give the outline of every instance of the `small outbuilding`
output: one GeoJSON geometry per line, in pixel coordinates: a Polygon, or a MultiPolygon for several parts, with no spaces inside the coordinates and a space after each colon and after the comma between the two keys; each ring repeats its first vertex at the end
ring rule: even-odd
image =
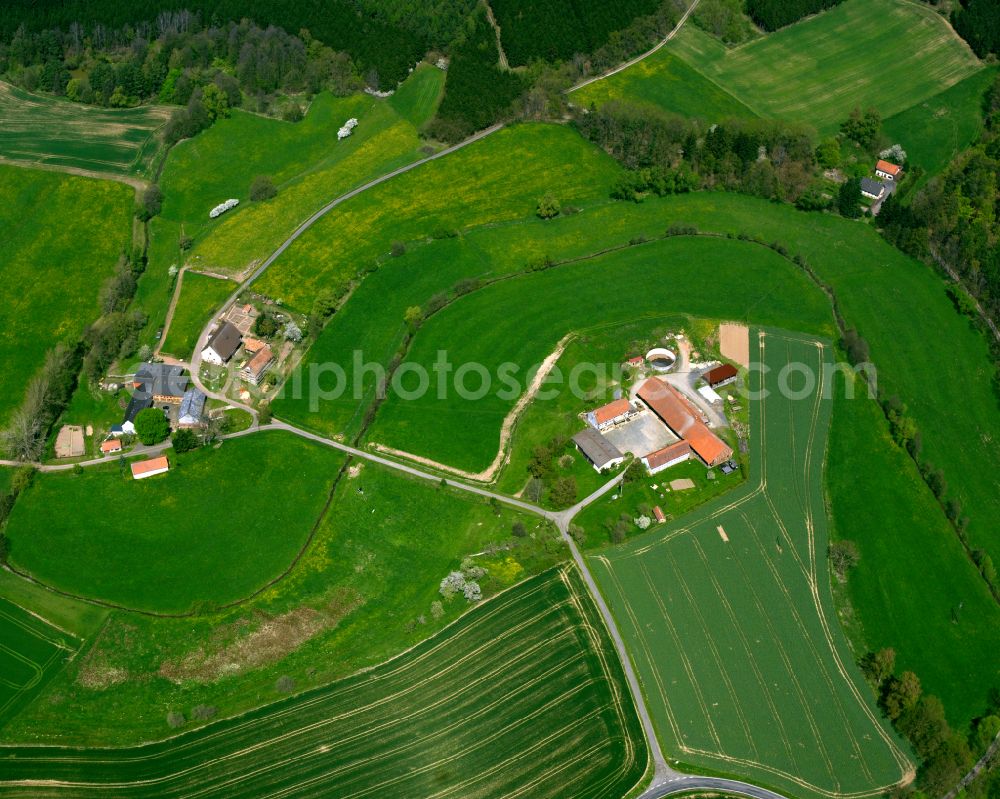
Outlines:
{"type": "Polygon", "coordinates": [[[654,506],[653,511],[654,517],[657,523],[661,524],[665,522],[666,520],[665,516],[662,510],[659,506],[654,506]]]}
{"type": "Polygon", "coordinates": [[[119,452],[123,449],[121,440],[117,438],[114,438],[104,441],[101,445],[100,449],[103,454],[109,454],[119,452]]]}
{"type": "Polygon", "coordinates": [[[902,167],[882,159],[878,160],[875,168],[875,172],[878,177],[889,180],[896,180],[902,174],[902,167]]]}
{"type": "Polygon", "coordinates": [[[621,398],[598,408],[588,413],[586,419],[591,426],[599,430],[605,430],[629,419],[637,412],[629,399],[621,398]]]}
{"type": "Polygon", "coordinates": [[[729,364],[724,364],[714,368],[705,374],[703,378],[708,385],[713,390],[731,383],[735,382],[738,376],[738,370],[733,366],[729,364]]]}
{"type": "Polygon", "coordinates": [[[642,461],[651,476],[668,468],[691,458],[692,454],[690,446],[682,440],[644,456],[642,461]]]}
{"type": "Polygon", "coordinates": [[[138,462],[133,462],[130,466],[133,478],[137,480],[164,473],[169,472],[169,462],[166,456],[161,456],[144,461],[138,462]]]}
{"type": "Polygon", "coordinates": [[[573,441],[579,450],[593,466],[596,471],[601,471],[607,468],[612,468],[624,462],[624,455],[596,429],[589,427],[573,436],[573,441]]]}

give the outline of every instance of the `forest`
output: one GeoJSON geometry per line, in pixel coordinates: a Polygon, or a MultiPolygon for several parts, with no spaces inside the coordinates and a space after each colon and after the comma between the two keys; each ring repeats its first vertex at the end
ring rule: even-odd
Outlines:
{"type": "Polygon", "coordinates": [[[751,19],[767,31],[773,31],[791,24],[807,16],[832,7],[839,4],[843,0],[746,0],[746,11],[751,19]]]}
{"type": "Polygon", "coordinates": [[[574,55],[594,52],[608,42],[612,32],[625,28],[637,17],[650,15],[656,11],[660,0],[622,0],[616,3],[606,3],[595,0],[551,0],[545,3],[532,2],[528,0],[494,0],[491,4],[499,26],[506,55],[512,66],[526,65],[533,60],[557,61],[571,59],[574,55]]]}
{"type": "Polygon", "coordinates": [[[815,146],[811,131],[781,122],[760,120],[728,120],[710,127],[699,121],[624,104],[608,103],[600,109],[578,114],[574,123],[583,135],[603,148],[630,170],[611,191],[614,197],[639,201],[645,191],[660,194],[680,193],[701,188],[714,188],[742,192],[770,199],[798,202],[819,192],[811,190],[816,171],[815,146]]]}
{"type": "Polygon", "coordinates": [[[453,46],[444,95],[436,117],[429,130],[432,135],[445,141],[456,142],[477,130],[487,127],[508,112],[514,102],[527,87],[525,80],[519,74],[501,69],[495,35],[483,12],[479,11],[473,16],[474,26],[465,38],[453,46]]]}
{"type": "Polygon", "coordinates": [[[952,23],[956,30],[969,44],[972,49],[981,59],[991,54],[1000,53],[1000,4],[995,0],[962,0],[961,5],[952,12],[952,23]]]}
{"type": "MultiPolygon", "coordinates": [[[[157,37],[159,20],[163,12],[189,11],[199,26],[217,28],[228,22],[238,22],[247,17],[247,4],[238,0],[160,0],[139,4],[121,3],[114,0],[13,0],[5,3],[4,14],[0,16],[0,40],[10,43],[15,50],[24,46],[22,42],[43,31],[59,31],[56,35],[78,41],[89,37],[98,49],[120,46],[137,37],[152,39],[157,37]]],[[[364,16],[346,0],[264,0],[253,4],[253,21],[264,27],[277,26],[289,32],[308,30],[311,36],[331,48],[347,52],[373,85],[390,89],[406,77],[409,69],[426,53],[427,45],[421,36],[368,14],[364,16]]]]}

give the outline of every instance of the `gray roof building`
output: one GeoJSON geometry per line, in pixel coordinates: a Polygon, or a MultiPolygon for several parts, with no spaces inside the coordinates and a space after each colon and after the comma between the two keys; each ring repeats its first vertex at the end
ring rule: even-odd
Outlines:
{"type": "Polygon", "coordinates": [[[183,396],[178,412],[178,424],[184,426],[196,426],[202,424],[206,400],[206,396],[198,389],[189,389],[183,396]]]}
{"type": "Polygon", "coordinates": [[[226,322],[211,336],[202,356],[211,361],[217,359],[223,363],[228,362],[240,347],[242,339],[242,335],[238,328],[230,322],[226,322]]]}
{"type": "Polygon", "coordinates": [[[573,441],[577,447],[593,465],[595,469],[600,470],[624,461],[624,455],[596,429],[589,427],[574,435],[573,441]]]}
{"type": "Polygon", "coordinates": [[[881,182],[867,177],[861,179],[861,193],[871,198],[877,199],[882,196],[886,189],[885,185],[881,182]]]}
{"type": "Polygon", "coordinates": [[[161,363],[142,364],[136,372],[133,384],[134,390],[133,397],[153,399],[158,398],[169,398],[175,401],[179,402],[187,390],[190,380],[181,366],[161,363]]]}

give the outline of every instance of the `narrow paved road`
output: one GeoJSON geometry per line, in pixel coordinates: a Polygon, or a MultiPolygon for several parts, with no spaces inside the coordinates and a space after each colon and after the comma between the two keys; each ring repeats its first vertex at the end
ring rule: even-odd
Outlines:
{"type": "MultiPolygon", "coordinates": [[[[603,618],[621,661],[646,738],[654,770],[652,783],[639,799],[654,799],[676,793],[699,790],[717,790],[762,799],[787,799],[780,795],[741,781],[694,775],[683,775],[670,767],[663,754],[636,675],[623,640],[612,615],[569,531],[570,522],[583,509],[615,488],[623,478],[622,473],[568,510],[553,512],[515,498],[440,476],[310,432],[276,419],[267,425],[259,425],[255,408],[232,401],[228,396],[207,390],[200,380],[201,351],[206,345],[213,322],[210,321],[201,333],[189,366],[193,383],[206,395],[247,410],[254,416],[250,429],[219,437],[223,439],[237,438],[266,430],[281,430],[377,464],[432,482],[444,481],[450,487],[487,498],[545,518],[555,523],[567,545],[603,618]]],[[[258,267],[239,286],[221,307],[226,308],[311,226],[339,204],[397,176],[456,151],[501,129],[503,125],[499,124],[478,133],[460,143],[374,179],[333,200],[307,219],[258,267]]],[[[578,85],[574,89],[622,70],[659,49],[676,34],[699,2],[695,0],[669,35],[652,50],[612,71],[578,85]]],[[[113,462],[119,456],[113,455],[74,464],[34,464],[41,472],[67,471],[77,465],[87,467],[113,462]]],[[[170,441],[149,447],[139,446],[124,457],[131,457],[159,453],[170,446],[170,441]]],[[[24,465],[17,462],[0,461],[0,465],[24,465]]]]}
{"type": "Polygon", "coordinates": [[[589,78],[567,89],[565,93],[569,94],[583,87],[616,74],[636,64],[659,50],[675,37],[697,6],[700,0],[694,0],[681,17],[676,25],[662,40],[649,50],[630,60],[600,75],[589,78]]]}

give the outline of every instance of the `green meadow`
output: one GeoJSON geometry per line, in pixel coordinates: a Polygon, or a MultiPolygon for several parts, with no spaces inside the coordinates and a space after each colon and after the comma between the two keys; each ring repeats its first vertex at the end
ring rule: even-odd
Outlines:
{"type": "MultiPolygon", "coordinates": [[[[360,349],[367,360],[387,365],[403,340],[406,328],[402,318],[407,306],[423,306],[465,277],[498,278],[527,270],[531,263],[547,256],[557,261],[627,244],[644,236],[657,237],[673,223],[733,236],[744,233],[784,243],[793,254],[800,253],[834,287],[849,324],[857,326],[869,341],[883,387],[908,403],[924,437],[926,456],[943,469],[972,520],[969,530],[974,545],[996,549],[989,533],[998,498],[991,470],[981,465],[996,461],[990,442],[1000,440],[994,401],[986,378],[986,344],[954,310],[937,276],[888,245],[870,228],[831,215],[806,214],[790,208],[727,193],[696,193],[636,205],[596,199],[583,203],[583,212],[546,222],[525,215],[496,224],[469,228],[457,238],[413,245],[403,257],[386,261],[380,269],[368,275],[329,324],[305,360],[344,364],[348,384],[355,378],[350,364],[352,350],[360,349]],[[947,341],[952,358],[926,360],[926,329],[934,329],[937,341],[947,341]],[[919,306],[928,326],[913,327],[909,309],[919,306]],[[960,407],[970,412],[942,413],[940,408],[960,407]],[[970,367],[981,379],[968,377],[970,367]]],[[[954,645],[900,626],[893,644],[903,659],[925,676],[925,689],[952,698],[953,721],[961,723],[980,711],[984,687],[995,681],[995,671],[979,671],[978,643],[968,640],[968,663],[976,665],[977,682],[945,682],[946,666],[956,651],[954,645]]],[[[356,435],[374,392],[370,376],[358,401],[348,391],[335,400],[312,395],[316,401],[310,408],[308,371],[298,372],[301,390],[297,399],[291,390],[273,406],[282,418],[327,434],[356,435]]],[[[481,454],[472,466],[488,462],[497,445],[496,429],[505,407],[490,409],[491,433],[461,429],[460,436],[479,439],[481,454]]],[[[885,640],[884,611],[857,607],[858,623],[874,627],[872,642],[885,640]]],[[[935,517],[924,522],[925,529],[949,530],[928,494],[919,499],[899,491],[900,506],[927,503],[935,517]]],[[[492,341],[492,331],[477,329],[471,342],[456,335],[445,342],[450,350],[458,342],[464,353],[475,341],[492,341]]],[[[516,462],[499,479],[504,487],[520,484],[524,476],[516,462]]],[[[912,585],[934,584],[933,570],[919,572],[912,585]]],[[[970,592],[983,589],[972,571],[962,578],[970,592]]],[[[444,439],[447,433],[419,430],[417,439],[444,439]]],[[[416,424],[416,414],[407,419],[404,408],[393,424],[416,424]]],[[[567,329],[538,349],[543,358],[567,329]]],[[[811,324],[830,325],[828,306],[811,324]]],[[[890,595],[884,601],[905,613],[906,604],[890,595]]],[[[321,389],[335,388],[329,376],[317,379],[321,389]]],[[[348,258],[365,244],[362,239],[344,252],[348,258]]],[[[718,282],[719,293],[728,292],[730,282],[718,282]]],[[[545,128],[521,127],[523,136],[545,128]]],[[[917,497],[927,491],[918,484],[911,488],[917,497]]],[[[413,450],[412,437],[402,441],[404,449],[413,450]]],[[[445,165],[434,163],[422,168],[432,172],[445,165]]],[[[474,294],[454,304],[476,302],[474,294]]],[[[486,318],[497,318],[500,312],[491,308],[486,318]]],[[[412,203],[413,193],[398,195],[412,203]]],[[[416,346],[427,331],[419,331],[416,346]]]]}
{"type": "Polygon", "coordinates": [[[445,158],[420,167],[353,198],[316,223],[288,249],[260,279],[258,289],[300,310],[308,310],[316,294],[323,288],[346,288],[356,276],[387,255],[393,241],[416,242],[483,224],[495,224],[533,216],[540,196],[552,191],[564,205],[576,204],[606,196],[607,187],[620,168],[607,156],[586,143],[572,130],[563,126],[523,124],[504,129],[445,158]]]}
{"type": "Polygon", "coordinates": [[[353,188],[420,157],[422,144],[417,131],[436,107],[442,84],[436,68],[424,65],[416,71],[388,101],[361,94],[340,98],[323,93],[315,98],[301,121],[293,124],[237,110],[205,132],[174,147],[160,180],[164,195],[163,219],[179,226],[177,232],[193,238],[193,247],[183,258],[196,267],[237,273],[272,253],[297,226],[327,202],[353,188]],[[270,200],[254,202],[249,199],[250,182],[259,174],[271,177],[279,194],[270,200]],[[208,217],[211,208],[229,198],[240,199],[241,205],[213,220],[208,217]],[[360,120],[352,136],[338,141],[337,130],[351,117],[360,120]]]}
{"type": "Polygon", "coordinates": [[[717,122],[732,117],[757,117],[755,113],[736,96],[721,85],[705,77],[696,68],[672,52],[669,45],[614,76],[590,84],[570,94],[570,101],[581,107],[600,106],[611,101],[624,101],[651,105],[668,112],[717,122]]]}
{"type": "Polygon", "coordinates": [[[117,183],[0,165],[0,297],[0,358],[4,365],[4,378],[0,383],[0,426],[22,399],[27,384],[43,363],[46,351],[61,342],[75,344],[87,326],[100,316],[99,291],[104,280],[113,274],[121,254],[131,248],[133,189],[117,183]]]}
{"type": "Polygon", "coordinates": [[[45,796],[87,797],[105,794],[112,786],[117,796],[150,796],[150,792],[211,797],[258,797],[266,793],[464,797],[505,799],[530,786],[531,796],[592,798],[628,795],[645,775],[648,757],[641,729],[615,650],[580,577],[572,570],[550,570],[491,600],[423,644],[374,669],[161,743],[121,749],[64,749],[48,747],[0,748],[0,792],[9,797],[39,796],[39,787],[23,781],[50,779],[45,796]]]}
{"type": "MultiPolygon", "coordinates": [[[[249,601],[218,611],[203,603],[194,617],[164,618],[120,611],[112,611],[100,639],[56,678],[45,697],[25,711],[4,731],[8,740],[115,745],[167,737],[166,708],[187,714],[198,703],[217,707],[222,718],[277,700],[276,681],[284,675],[303,691],[375,666],[422,642],[475,607],[460,596],[446,601],[439,592],[440,581],[469,557],[487,573],[478,581],[487,598],[566,559],[567,551],[556,531],[536,518],[493,508],[484,500],[355,460],[341,477],[311,541],[291,571],[249,601]],[[518,539],[511,533],[514,520],[521,520],[532,534],[518,539]],[[111,713],[120,719],[113,727],[100,723],[111,713]]],[[[340,469],[340,455],[276,431],[225,442],[220,452],[205,452],[211,485],[265,495],[282,519],[262,532],[249,500],[213,501],[214,516],[204,514],[197,546],[173,531],[170,545],[158,552],[164,566],[127,563],[148,579],[197,557],[205,562],[196,569],[212,570],[205,584],[234,594],[227,574],[238,569],[261,582],[284,571],[309,531],[303,524],[310,505],[324,502],[326,487],[340,469]],[[282,453],[295,481],[279,482],[254,456],[264,449],[282,453]],[[223,483],[237,459],[247,474],[241,481],[223,483]],[[221,460],[231,446],[232,460],[221,460]]],[[[137,559],[153,555],[145,537],[127,545],[137,559]]],[[[43,480],[41,497],[25,496],[29,510],[55,490],[43,480]]],[[[188,594],[205,595],[195,591],[201,571],[187,570],[188,594]]],[[[0,571],[0,597],[26,584],[23,580],[7,586],[0,571]]],[[[74,579],[92,589],[96,579],[89,571],[74,579]]],[[[111,553],[108,562],[122,563],[129,556],[111,553]]],[[[12,531],[26,530],[14,517],[12,531]]],[[[192,504],[190,491],[177,500],[192,504]]]]}
{"type": "Polygon", "coordinates": [[[9,84],[0,82],[0,117],[4,121],[0,129],[0,157],[31,164],[82,169],[109,175],[145,175],[160,147],[156,132],[167,120],[171,109],[165,107],[149,106],[128,109],[106,109],[74,103],[66,100],[32,94],[9,84]]]}
{"type": "MultiPolygon", "coordinates": [[[[887,138],[903,145],[911,165],[919,167],[925,172],[917,182],[917,187],[939,173],[963,150],[976,140],[983,128],[982,111],[985,94],[997,76],[997,68],[991,67],[977,72],[938,94],[883,121],[883,130],[887,138]]],[[[911,196],[915,186],[907,188],[911,196]]]]}
{"type": "Polygon", "coordinates": [[[934,10],[918,3],[889,0],[850,0],[770,35],[730,48],[693,25],[686,25],[672,42],[642,62],[578,92],[587,103],[618,99],[653,103],[667,110],[716,120],[723,113],[736,116],[751,114],[808,124],[825,133],[833,132],[854,107],[876,107],[885,118],[926,101],[981,69],[980,61],[934,10]],[[689,82],[675,61],[682,60],[701,77],[689,82]],[[703,95],[707,107],[699,113],[699,100],[703,95]]]}
{"type": "MultiPolygon", "coordinates": [[[[994,654],[1000,650],[1000,609],[944,518],[908,455],[891,441],[879,407],[868,399],[847,400],[839,390],[834,396],[834,410],[829,442],[827,481],[832,517],[832,537],[855,542],[861,559],[844,584],[833,584],[841,601],[841,620],[858,654],[887,647],[896,649],[898,671],[909,669],[918,674],[926,691],[941,698],[951,723],[960,728],[983,713],[990,688],[1000,682],[1000,667],[994,654]]],[[[864,389],[858,384],[855,389],[860,397],[864,389]]]]}
{"type": "Polygon", "coordinates": [[[191,357],[199,336],[214,312],[218,310],[225,299],[235,291],[237,286],[234,282],[187,271],[182,276],[181,291],[170,326],[163,340],[162,351],[172,354],[179,358],[186,360],[191,357]]]}
{"type": "Polygon", "coordinates": [[[6,528],[11,542],[11,564],[42,582],[72,594],[150,612],[181,613],[205,606],[212,607],[245,598],[282,573],[295,559],[325,507],[328,489],[343,460],[337,453],[281,434],[263,433],[183,455],[171,455],[171,472],[135,482],[127,465],[116,461],[80,474],[64,473],[39,476],[20,498],[6,528]],[[51,558],[53,551],[72,553],[72,558],[51,558]]]}
{"type": "Polygon", "coordinates": [[[771,367],[766,377],[754,376],[750,388],[767,389],[766,398],[751,401],[751,479],[745,486],[680,519],[588,558],[625,638],[664,751],[691,767],[738,774],[802,797],[880,793],[905,779],[911,767],[908,752],[880,715],[870,688],[864,683],[834,614],[826,558],[827,524],[823,485],[823,466],[832,401],[823,398],[821,380],[808,387],[795,381],[796,396],[781,390],[780,373],[789,364],[804,364],[818,374],[831,362],[830,346],[796,334],[752,329],[751,360],[771,367]]]}
{"type": "MultiPolygon", "coordinates": [[[[395,391],[382,406],[366,440],[387,445],[474,472],[486,467],[499,449],[501,423],[527,384],[529,370],[542,362],[567,333],[595,330],[642,318],[653,326],[667,315],[682,313],[734,320],[747,320],[831,334],[826,298],[792,264],[765,248],[731,240],[675,237],[496,283],[445,308],[422,327],[398,374],[419,368],[434,376],[433,363],[443,349],[455,371],[442,399],[436,389],[412,400],[395,391]],[[520,389],[512,392],[501,381],[501,364],[516,365],[511,372],[520,389]],[[460,380],[464,364],[482,364],[491,381],[488,385],[477,370],[460,380]],[[608,291],[608,285],[629,286],[629,291],[608,291]]],[[[415,390],[417,382],[401,377],[398,384],[402,392],[415,390]]]]}

